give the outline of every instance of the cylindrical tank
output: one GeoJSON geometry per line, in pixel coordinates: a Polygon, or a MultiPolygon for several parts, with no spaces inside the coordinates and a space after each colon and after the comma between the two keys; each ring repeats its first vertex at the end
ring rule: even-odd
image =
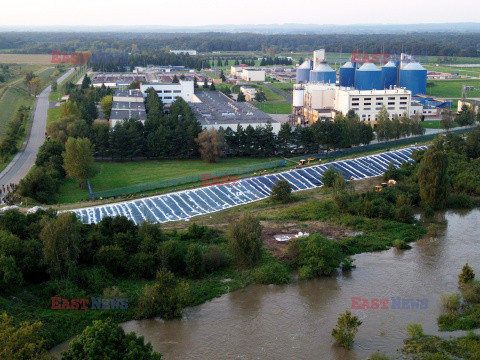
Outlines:
{"type": "Polygon", "coordinates": [[[366,63],[360,67],[356,72],[355,77],[355,88],[359,90],[364,90],[383,89],[382,82],[382,74],[381,70],[376,67],[373,63],[366,63]]]}
{"type": "Polygon", "coordinates": [[[397,68],[394,62],[390,61],[382,67],[382,84],[383,88],[387,89],[389,88],[397,85],[397,68]]]}
{"type": "Polygon", "coordinates": [[[297,68],[296,73],[296,82],[299,83],[306,83],[309,81],[311,68],[312,68],[312,61],[310,60],[306,60],[297,68]]]}
{"type": "Polygon", "coordinates": [[[320,63],[314,70],[310,72],[310,82],[313,83],[323,83],[328,84],[326,83],[336,84],[336,71],[331,68],[328,64],[324,63],[320,63]]]}
{"type": "Polygon", "coordinates": [[[304,96],[305,90],[303,86],[294,85],[293,92],[293,99],[292,103],[293,107],[303,107],[304,105],[304,96]]]}
{"type": "Polygon", "coordinates": [[[355,82],[355,69],[354,65],[350,62],[346,62],[343,66],[340,67],[339,76],[339,85],[343,87],[353,87],[355,82]]]}
{"type": "Polygon", "coordinates": [[[427,71],[419,62],[409,63],[400,70],[400,86],[404,87],[408,90],[412,91],[412,95],[422,94],[426,94],[427,76],[427,71]]]}

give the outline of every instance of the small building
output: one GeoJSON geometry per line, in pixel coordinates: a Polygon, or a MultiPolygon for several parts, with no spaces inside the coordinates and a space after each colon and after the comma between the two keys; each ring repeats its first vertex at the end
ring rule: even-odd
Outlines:
{"type": "Polygon", "coordinates": [[[233,76],[240,77],[242,77],[243,67],[240,65],[233,65],[235,66],[231,66],[230,74],[233,76]]]}
{"type": "Polygon", "coordinates": [[[265,81],[265,71],[263,70],[251,68],[243,68],[243,70],[241,76],[242,80],[247,81],[258,81],[262,82],[265,81]]]}
{"type": "Polygon", "coordinates": [[[241,86],[240,89],[240,90],[245,96],[245,100],[248,101],[253,101],[257,92],[258,91],[254,88],[245,86],[241,86]]]}
{"type": "Polygon", "coordinates": [[[140,85],[140,90],[144,98],[146,98],[148,89],[153,88],[157,93],[160,99],[166,104],[170,104],[174,102],[179,97],[183,99],[188,102],[191,102],[194,94],[194,82],[189,80],[180,80],[179,83],[149,83],[140,85]]]}

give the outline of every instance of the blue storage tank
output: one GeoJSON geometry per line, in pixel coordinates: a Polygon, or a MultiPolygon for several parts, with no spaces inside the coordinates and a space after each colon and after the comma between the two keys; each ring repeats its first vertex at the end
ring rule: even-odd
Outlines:
{"type": "Polygon", "coordinates": [[[314,70],[310,72],[310,82],[313,83],[327,83],[336,84],[336,71],[331,68],[328,64],[324,63],[320,63],[314,70]]]}
{"type": "Polygon", "coordinates": [[[396,86],[397,84],[397,67],[394,62],[390,61],[382,67],[382,84],[385,89],[387,89],[391,87],[392,86],[396,86]]]}
{"type": "Polygon", "coordinates": [[[310,60],[306,60],[297,68],[296,73],[296,82],[299,83],[306,83],[309,81],[310,77],[310,73],[312,66],[313,62],[310,60]]]}
{"type": "Polygon", "coordinates": [[[381,70],[377,68],[377,66],[372,63],[366,63],[360,67],[356,72],[355,77],[355,88],[359,90],[364,90],[383,89],[382,82],[382,74],[381,70]]]}
{"type": "Polygon", "coordinates": [[[347,62],[342,66],[340,67],[339,76],[339,85],[345,87],[353,87],[355,83],[355,66],[351,62],[347,62]]]}
{"type": "Polygon", "coordinates": [[[426,94],[427,76],[427,71],[420,63],[416,62],[414,63],[410,63],[403,67],[400,71],[400,86],[412,91],[412,95],[421,94],[426,94]]]}

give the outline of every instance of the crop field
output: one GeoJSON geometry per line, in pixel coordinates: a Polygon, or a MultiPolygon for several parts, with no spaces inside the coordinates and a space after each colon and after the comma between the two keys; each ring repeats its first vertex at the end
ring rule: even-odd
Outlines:
{"type": "Polygon", "coordinates": [[[44,65],[51,64],[51,60],[52,58],[51,54],[0,54],[0,63],[7,64],[21,64],[40,65],[44,65]]]}
{"type": "Polygon", "coordinates": [[[29,106],[33,106],[33,97],[30,96],[23,91],[15,88],[9,88],[2,97],[0,101],[0,135],[2,134],[9,120],[10,120],[14,117],[17,110],[21,105],[29,106]]]}

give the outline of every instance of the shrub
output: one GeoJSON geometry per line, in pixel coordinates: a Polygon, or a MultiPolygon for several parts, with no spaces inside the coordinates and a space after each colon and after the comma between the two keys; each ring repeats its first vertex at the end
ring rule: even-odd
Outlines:
{"type": "Polygon", "coordinates": [[[353,264],[355,260],[355,259],[351,258],[353,257],[348,256],[343,259],[340,266],[343,272],[349,271],[357,267],[353,264]]]}
{"type": "Polygon", "coordinates": [[[247,213],[247,214],[242,215],[240,219],[230,225],[227,236],[229,244],[229,249],[237,263],[242,266],[252,266],[260,260],[262,255],[262,227],[260,224],[259,220],[247,213]]]}
{"type": "Polygon", "coordinates": [[[321,180],[324,186],[329,187],[333,187],[336,177],[336,173],[334,169],[330,166],[323,174],[321,178],[321,180]]]}
{"type": "Polygon", "coordinates": [[[296,239],[298,250],[298,258],[297,262],[300,271],[298,275],[302,278],[311,278],[317,276],[327,275],[328,276],[332,274],[334,270],[338,267],[343,259],[343,255],[340,251],[339,245],[334,241],[323,237],[317,234],[313,234],[309,236],[296,239]]]}
{"type": "Polygon", "coordinates": [[[138,237],[134,234],[130,233],[126,232],[128,233],[117,233],[113,235],[114,244],[120,247],[128,254],[133,254],[137,253],[140,242],[138,237]]]}
{"type": "Polygon", "coordinates": [[[122,292],[118,287],[114,286],[113,287],[109,287],[104,289],[103,291],[102,298],[109,299],[122,299],[127,297],[126,293],[122,292]]]}
{"type": "Polygon", "coordinates": [[[76,284],[69,280],[51,280],[43,284],[42,292],[46,295],[43,296],[46,298],[56,297],[67,298],[71,299],[72,298],[81,298],[86,297],[86,292],[82,289],[79,288],[76,284]]]}
{"type": "Polygon", "coordinates": [[[370,354],[369,360],[389,360],[390,358],[384,354],[377,351],[371,355],[370,354]]]}
{"type": "Polygon", "coordinates": [[[480,304],[480,282],[476,280],[472,280],[470,281],[464,285],[464,287],[462,291],[463,299],[467,302],[474,304],[480,304]]]}
{"type": "Polygon", "coordinates": [[[406,329],[408,336],[412,339],[418,339],[424,337],[422,325],[413,323],[412,323],[408,325],[407,325],[406,329]]]}
{"type": "Polygon", "coordinates": [[[123,273],[125,265],[126,257],[125,253],[121,247],[117,246],[102,246],[98,251],[95,256],[95,263],[100,266],[104,266],[112,275],[116,276],[123,273]]]}
{"type": "Polygon", "coordinates": [[[458,276],[460,286],[467,283],[475,278],[475,275],[472,268],[468,265],[468,262],[463,266],[462,271],[458,276]]]}
{"type": "Polygon", "coordinates": [[[138,253],[131,257],[129,261],[127,266],[130,276],[137,279],[153,279],[158,269],[158,265],[156,256],[154,254],[138,253]]]}
{"type": "Polygon", "coordinates": [[[287,267],[281,263],[275,262],[273,263],[264,265],[255,269],[252,274],[254,279],[256,283],[268,285],[269,284],[285,284],[290,282],[290,273],[287,267]]]}
{"type": "Polygon", "coordinates": [[[362,323],[357,316],[352,316],[350,309],[345,311],[345,312],[339,315],[337,322],[337,326],[333,329],[331,334],[335,341],[339,344],[348,350],[353,342],[355,336],[358,331],[358,328],[362,323]]]}
{"type": "Polygon", "coordinates": [[[448,197],[447,202],[447,208],[456,209],[467,209],[469,210],[474,208],[474,204],[471,198],[465,194],[464,193],[457,195],[453,194],[448,197]]]}
{"type": "Polygon", "coordinates": [[[391,179],[395,180],[399,180],[400,176],[400,172],[399,171],[396,167],[393,161],[391,161],[388,166],[383,176],[384,180],[387,181],[391,179]]]}
{"type": "Polygon", "coordinates": [[[199,246],[196,244],[191,244],[188,248],[186,258],[186,269],[187,275],[193,278],[200,278],[205,272],[203,256],[199,246]]]}
{"type": "Polygon", "coordinates": [[[90,291],[94,293],[99,293],[111,282],[112,278],[111,274],[103,267],[90,267],[87,269],[83,269],[78,273],[78,277],[76,281],[81,287],[90,291]]]}
{"type": "Polygon", "coordinates": [[[137,318],[147,318],[155,316],[160,316],[165,319],[169,319],[183,315],[182,314],[182,309],[187,303],[189,295],[189,289],[188,284],[178,281],[172,273],[166,269],[162,269],[157,273],[155,285],[146,285],[142,294],[139,299],[137,309],[137,318]]]}
{"type": "Polygon", "coordinates": [[[228,266],[229,262],[224,252],[217,246],[210,246],[204,255],[204,264],[206,272],[212,272],[223,267],[228,266]]]}
{"type": "Polygon", "coordinates": [[[443,307],[450,312],[455,312],[460,306],[461,298],[459,294],[457,293],[454,293],[450,294],[443,294],[441,297],[443,307]]]}
{"type": "Polygon", "coordinates": [[[278,180],[278,182],[272,187],[271,192],[270,198],[274,201],[283,203],[287,203],[291,201],[292,200],[292,196],[291,194],[292,190],[290,184],[287,180],[278,180]]]}
{"type": "Polygon", "coordinates": [[[185,270],[185,249],[181,246],[179,242],[174,240],[169,240],[161,244],[160,249],[161,256],[163,265],[176,274],[182,274],[185,270]]]}
{"type": "Polygon", "coordinates": [[[23,283],[23,278],[22,274],[16,265],[14,257],[6,257],[2,255],[0,257],[0,292],[6,293],[14,290],[23,283]]]}
{"type": "Polygon", "coordinates": [[[393,241],[393,246],[399,250],[410,249],[411,249],[411,246],[407,244],[404,240],[398,239],[397,239],[393,241]]]}

